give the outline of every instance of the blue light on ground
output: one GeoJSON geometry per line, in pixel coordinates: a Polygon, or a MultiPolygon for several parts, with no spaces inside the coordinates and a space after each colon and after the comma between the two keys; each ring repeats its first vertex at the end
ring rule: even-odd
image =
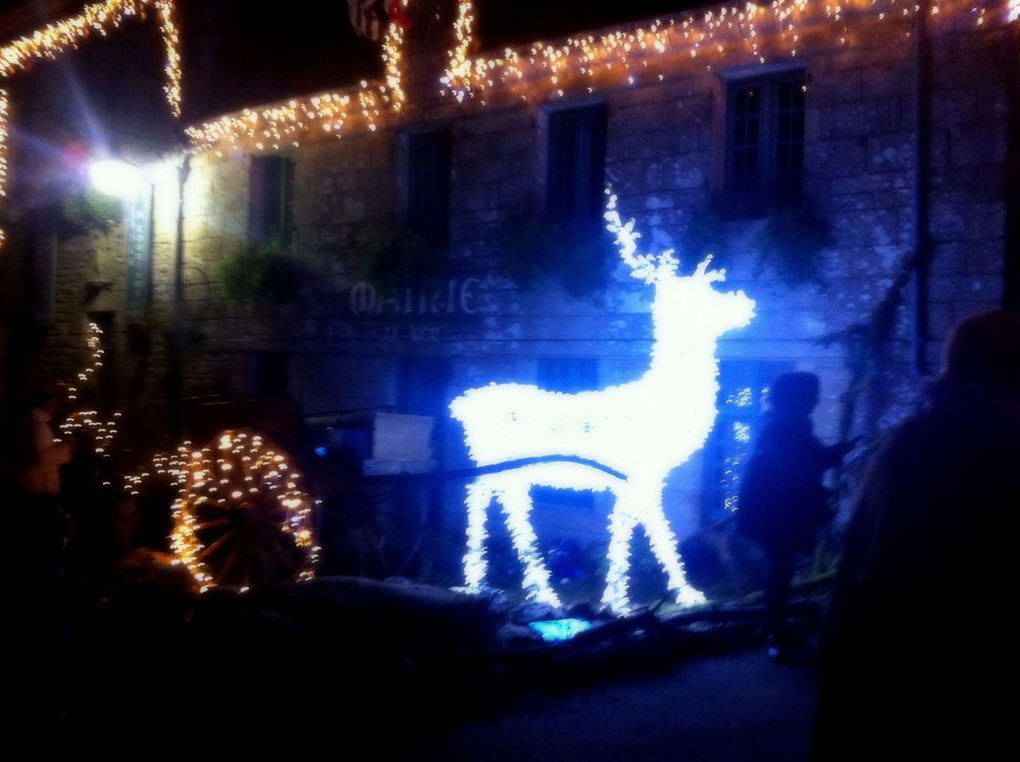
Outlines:
{"type": "Polygon", "coordinates": [[[564,619],[537,621],[529,623],[529,627],[535,632],[546,642],[563,642],[571,639],[580,633],[590,629],[592,625],[589,621],[578,618],[566,618],[564,619]]]}
{"type": "Polygon", "coordinates": [[[319,446],[320,447],[315,447],[314,451],[316,455],[321,458],[326,457],[328,451],[327,447],[319,446]]]}

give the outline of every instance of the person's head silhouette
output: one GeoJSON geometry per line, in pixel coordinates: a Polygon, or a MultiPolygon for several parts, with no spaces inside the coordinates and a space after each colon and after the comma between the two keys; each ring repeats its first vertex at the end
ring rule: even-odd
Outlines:
{"type": "Polygon", "coordinates": [[[782,416],[809,416],[817,405],[819,401],[820,386],[818,377],[814,373],[804,372],[789,372],[781,375],[774,379],[769,390],[768,397],[771,409],[774,414],[782,416]]]}
{"type": "Polygon", "coordinates": [[[954,327],[946,344],[944,367],[942,381],[952,386],[976,388],[1013,394],[1020,394],[1020,316],[1000,309],[996,309],[976,314],[964,319],[954,327]]]}

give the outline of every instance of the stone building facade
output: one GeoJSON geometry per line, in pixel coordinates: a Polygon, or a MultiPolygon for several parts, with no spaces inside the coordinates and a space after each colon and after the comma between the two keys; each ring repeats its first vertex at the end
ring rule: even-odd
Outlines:
{"type": "MultiPolygon", "coordinates": [[[[1018,39],[1004,4],[990,3],[980,24],[968,5],[943,2],[921,29],[913,12],[898,3],[849,5],[840,26],[824,4],[806,0],[797,18],[795,51],[780,27],[764,27],[753,49],[744,32],[715,26],[714,50],[682,59],[666,50],[634,56],[635,82],[563,72],[559,83],[525,77],[464,96],[440,85],[455,39],[456,4],[441,4],[444,32],[424,39],[409,25],[400,61],[404,105],[367,124],[352,116],[338,137],[317,125],[292,143],[246,134],[234,144],[194,139],[181,185],[156,186],[150,325],[170,325],[194,338],[176,347],[185,394],[289,394],[309,416],[383,409],[440,416],[459,391],[493,381],[536,383],[566,390],[625,382],[642,374],[650,358],[650,290],[613,262],[605,285],[574,295],[588,268],[563,254],[533,257],[537,273],[524,285],[508,276],[507,255],[531,244],[553,247],[548,219],[584,227],[586,183],[611,182],[624,217],[634,217],[649,247],[674,247],[687,271],[710,249],[728,269],[730,287],[743,289],[758,302],[752,325],[721,340],[720,422],[705,449],[671,476],[666,504],[679,535],[724,516],[734,469],[746,450],[730,440],[754,421],[762,387],[779,371],[816,371],[824,386],[817,427],[822,438],[876,433],[909,412],[927,375],[937,371],[941,341],[959,317],[1016,299],[1016,253],[1006,246],[1016,222],[1017,105],[1018,39]],[[293,300],[240,304],[223,296],[222,262],[269,233],[273,223],[302,272],[293,300]],[[414,227],[417,244],[432,236],[438,256],[426,278],[396,284],[366,274],[365,262],[414,227]]],[[[118,269],[124,267],[116,232],[95,254],[78,239],[61,244],[56,260],[56,313],[37,357],[67,357],[80,335],[81,312],[105,314],[122,368],[119,394],[129,395],[124,380],[144,372],[155,390],[166,370],[165,332],[152,329],[144,350],[132,345],[118,269]],[[112,284],[97,297],[84,294],[96,280],[112,284]]],[[[544,517],[547,526],[604,531],[606,511],[582,503],[544,517]]],[[[437,445],[447,467],[465,464],[458,426],[446,420],[437,445]]],[[[462,486],[452,484],[447,503],[457,512],[462,486]]],[[[615,257],[611,248],[593,246],[592,257],[615,257]]]]}

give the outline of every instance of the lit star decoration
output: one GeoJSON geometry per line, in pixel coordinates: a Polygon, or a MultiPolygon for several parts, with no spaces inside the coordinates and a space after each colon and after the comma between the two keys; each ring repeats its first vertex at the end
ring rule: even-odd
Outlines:
{"type": "MultiPolygon", "coordinates": [[[[216,437],[215,445],[188,453],[184,447],[179,451],[178,466],[168,468],[176,472],[179,493],[173,504],[174,527],[170,538],[174,564],[185,566],[191,573],[200,591],[204,592],[217,584],[217,580],[207,561],[227,535],[207,545],[199,537],[200,532],[211,527],[214,522],[203,523],[197,515],[203,505],[210,505],[229,512],[249,512],[267,508],[281,513],[280,528],[304,554],[304,561],[295,576],[295,582],[313,579],[320,549],[315,545],[312,527],[312,501],[301,485],[301,475],[288,456],[274,448],[260,435],[250,431],[223,431],[216,437]]],[[[226,525],[229,520],[220,518],[213,521],[226,525]]]]}
{"type": "Polygon", "coordinates": [[[545,391],[529,384],[494,384],[469,390],[450,403],[451,415],[462,423],[470,456],[478,466],[508,465],[506,469],[480,476],[467,486],[467,550],[464,557],[465,587],[474,593],[483,589],[486,572],[486,516],[492,499],[499,501],[515,549],[523,568],[523,587],[531,599],[553,606],[559,605],[531,523],[531,488],[537,485],[577,490],[610,491],[615,499],[609,525],[608,572],[602,602],[620,615],[629,612],[628,577],[630,547],[635,528],[641,524],[680,604],[702,603],[705,597],[687,582],[677,544],[662,507],[662,492],[667,475],[702,447],[716,417],[718,363],[715,353],[717,339],[723,332],[748,325],[754,313],[754,302],[742,292],[721,292],[713,286],[725,278],[724,271],[710,269],[710,258],[700,263],[691,275],[677,275],[678,262],[670,249],[657,254],[638,254],[633,220],[623,224],[611,194],[604,216],[632,276],[656,289],[651,308],[654,338],[649,369],[640,379],[626,384],[572,394],[545,391]],[[514,460],[543,459],[514,466],[514,460]]]}
{"type": "MultiPolygon", "coordinates": [[[[563,97],[566,93],[585,94],[601,89],[664,79],[664,75],[695,66],[707,69],[724,56],[731,56],[726,63],[765,63],[796,58],[807,33],[824,28],[843,47],[853,41],[853,19],[886,22],[914,18],[921,8],[914,0],[776,0],[764,5],[752,2],[719,5],[702,11],[660,17],[643,25],[571,36],[554,43],[536,42],[517,48],[506,48],[501,55],[470,57],[474,44],[475,10],[472,0],[459,0],[453,26],[454,46],[447,53],[447,67],[440,79],[440,94],[451,93],[458,102],[477,97],[483,106],[488,92],[503,92],[527,101],[563,97]]],[[[976,26],[985,24],[986,6],[996,6],[1002,0],[932,0],[931,15],[946,15],[944,9],[972,14],[976,26]]],[[[1019,0],[1009,0],[1012,8],[1007,17],[1010,23],[1020,18],[1019,0]]],[[[902,32],[909,37],[913,30],[906,27],[902,32]]]]}
{"type": "MultiPolygon", "coordinates": [[[[47,25],[0,47],[0,80],[9,80],[16,74],[25,70],[36,60],[51,60],[95,36],[105,36],[111,31],[119,28],[123,21],[133,18],[145,18],[150,10],[154,10],[164,44],[166,81],[164,91],[172,113],[176,118],[181,115],[182,79],[179,33],[175,22],[175,6],[173,0],[108,0],[85,6],[78,14],[47,25]]],[[[5,197],[8,172],[7,140],[9,133],[8,94],[5,88],[0,88],[0,198],[5,197]]],[[[0,247],[4,240],[4,232],[0,229],[0,247]]]]}

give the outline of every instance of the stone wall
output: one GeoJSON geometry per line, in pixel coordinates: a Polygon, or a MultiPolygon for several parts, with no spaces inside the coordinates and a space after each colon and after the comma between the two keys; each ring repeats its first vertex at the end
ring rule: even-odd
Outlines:
{"type": "MultiPolygon", "coordinates": [[[[611,289],[590,299],[572,299],[551,282],[523,292],[505,277],[499,266],[513,220],[542,210],[545,104],[510,102],[459,106],[436,96],[437,55],[420,51],[407,56],[409,107],[393,128],[324,139],[295,148],[295,252],[310,272],[301,302],[272,308],[233,304],[224,299],[217,276],[221,261],[247,237],[250,156],[207,153],[192,157],[184,193],[183,290],[179,314],[202,338],[188,346],[185,364],[186,393],[251,392],[253,353],[270,350],[290,352],[290,392],[308,414],[397,406],[400,358],[443,357],[452,360],[448,396],[489,381],[534,382],[540,357],[598,357],[600,385],[625,382],[642,374],[650,350],[649,289],[617,269],[611,289]],[[399,224],[400,131],[426,124],[450,124],[452,132],[450,275],[423,289],[386,292],[362,281],[357,257],[372,237],[399,224]]],[[[823,253],[823,280],[792,287],[779,271],[763,265],[752,244],[765,222],[743,219],[719,224],[732,288],[744,288],[759,304],[751,327],[723,338],[720,358],[814,371],[822,377],[823,400],[817,416],[819,434],[830,441],[840,434],[841,399],[851,374],[841,344],[825,339],[871,318],[914,249],[916,63],[908,21],[870,25],[859,18],[852,46],[809,29],[797,58],[807,73],[804,193],[832,229],[833,245],[823,253]]],[[[1009,31],[940,21],[934,28],[931,217],[934,257],[931,281],[932,336],[924,351],[934,368],[945,332],[963,315],[998,304],[1002,290],[1006,100],[1002,60],[1009,31]]],[[[696,262],[684,254],[686,235],[703,216],[720,184],[725,112],[725,78],[747,63],[735,59],[676,72],[663,81],[603,91],[591,96],[608,107],[606,170],[625,216],[634,216],[650,245],[676,247],[688,269],[696,262]]],[[[873,432],[904,416],[914,404],[921,381],[913,369],[912,289],[904,288],[887,350],[880,397],[862,397],[853,421],[855,433],[873,432]]],[[[667,503],[680,535],[695,529],[704,477],[700,456],[673,473],[667,503]]],[[[156,259],[156,309],[173,315],[171,288],[176,221],[161,220],[156,259]]],[[[463,464],[456,427],[446,427],[448,466],[463,464]]],[[[72,329],[54,326],[52,357],[63,357],[55,345],[74,336],[72,329]]],[[[605,524],[602,507],[584,517],[594,532],[605,524]]],[[[83,274],[61,270],[68,289],[79,288],[83,274]]],[[[56,322],[72,325],[70,313],[56,322]]]]}

